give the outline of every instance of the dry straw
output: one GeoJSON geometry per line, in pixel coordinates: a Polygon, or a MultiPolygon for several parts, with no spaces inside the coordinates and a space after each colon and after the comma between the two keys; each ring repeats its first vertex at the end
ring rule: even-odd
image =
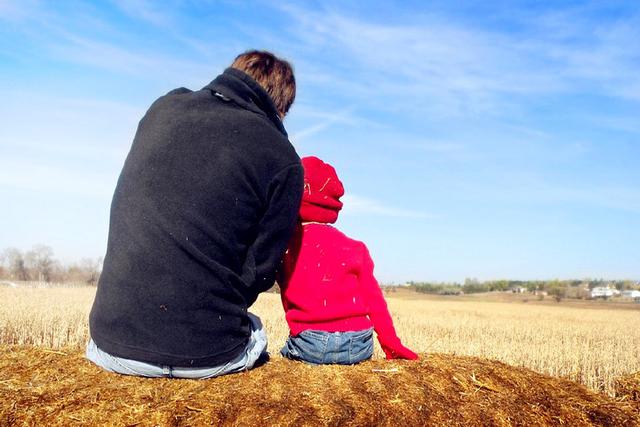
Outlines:
{"type": "Polygon", "coordinates": [[[445,355],[424,355],[419,362],[391,362],[376,360],[351,367],[327,366],[314,367],[278,358],[255,370],[208,380],[143,379],[104,372],[83,359],[79,350],[65,349],[52,351],[31,347],[4,346],[0,351],[0,425],[263,425],[296,426],[302,425],[407,426],[439,425],[456,426],[562,425],[567,426],[598,425],[607,426],[640,425],[640,416],[632,401],[615,401],[605,395],[595,393],[573,382],[542,375],[526,369],[477,358],[445,355]]]}

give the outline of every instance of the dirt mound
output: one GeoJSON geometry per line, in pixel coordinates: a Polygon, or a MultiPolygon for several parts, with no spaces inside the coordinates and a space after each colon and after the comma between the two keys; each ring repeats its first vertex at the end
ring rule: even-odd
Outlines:
{"type": "Polygon", "coordinates": [[[575,383],[538,374],[528,370],[478,358],[425,354],[419,362],[391,362],[377,360],[350,367],[323,366],[313,367],[275,357],[264,366],[252,371],[208,380],[145,379],[106,373],[87,362],[77,350],[59,351],[21,347],[1,347],[0,352],[0,425],[28,424],[59,425],[79,424],[92,425],[211,425],[222,424],[245,425],[473,425],[623,425],[640,426],[640,417],[633,401],[617,402],[575,383]]]}

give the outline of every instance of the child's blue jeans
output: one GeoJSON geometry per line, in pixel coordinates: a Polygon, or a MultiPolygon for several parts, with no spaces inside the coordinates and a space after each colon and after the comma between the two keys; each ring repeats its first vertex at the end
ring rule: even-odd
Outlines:
{"type": "Polygon", "coordinates": [[[289,337],[281,351],[282,356],[295,360],[299,360],[313,364],[336,364],[349,365],[359,363],[372,357],[373,351],[373,328],[361,331],[337,332],[330,332],[315,330],[305,330],[298,335],[289,337]]]}

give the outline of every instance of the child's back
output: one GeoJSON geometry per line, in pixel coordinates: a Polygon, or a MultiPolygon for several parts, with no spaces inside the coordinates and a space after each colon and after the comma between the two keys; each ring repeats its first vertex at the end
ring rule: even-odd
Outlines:
{"type": "Polygon", "coordinates": [[[402,345],[396,333],[380,288],[373,274],[373,262],[364,243],[351,239],[328,223],[334,222],[342,205],[339,201],[344,191],[333,168],[313,156],[302,159],[305,170],[305,186],[300,216],[303,222],[298,227],[283,261],[283,273],[280,284],[283,305],[291,335],[282,351],[285,356],[313,363],[333,363],[352,364],[370,358],[373,352],[372,327],[376,331],[379,340],[388,358],[401,358],[416,359],[417,355],[402,345]]]}
{"type": "Polygon", "coordinates": [[[360,330],[370,328],[372,324],[368,317],[367,291],[377,287],[377,283],[369,283],[374,278],[366,276],[365,259],[369,255],[363,243],[351,239],[332,226],[327,224],[309,223],[300,226],[296,231],[299,248],[290,248],[284,259],[288,280],[283,286],[282,299],[291,332],[294,336],[306,329],[319,329],[331,332],[360,330]]]}

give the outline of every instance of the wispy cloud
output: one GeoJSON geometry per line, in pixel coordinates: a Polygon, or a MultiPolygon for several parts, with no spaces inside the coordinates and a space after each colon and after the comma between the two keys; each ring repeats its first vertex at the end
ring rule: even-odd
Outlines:
{"type": "Polygon", "coordinates": [[[165,3],[151,2],[144,0],[112,0],[114,4],[125,13],[131,17],[145,21],[157,26],[166,26],[172,24],[172,20],[171,15],[163,11],[158,7],[165,3]]]}
{"type": "Polygon", "coordinates": [[[311,125],[293,131],[290,137],[291,142],[295,144],[299,144],[310,137],[319,133],[337,123],[353,126],[361,124],[364,120],[355,116],[353,112],[353,108],[349,108],[336,112],[325,112],[312,107],[306,106],[300,107],[296,106],[296,112],[297,116],[306,121],[314,121],[311,125]]]}
{"type": "Polygon", "coordinates": [[[213,73],[211,67],[205,63],[181,59],[169,55],[150,52],[142,52],[136,49],[126,48],[110,43],[76,35],[70,33],[66,33],[63,40],[59,40],[54,44],[49,45],[50,52],[57,57],[76,63],[115,72],[128,74],[146,78],[171,80],[181,82],[186,80],[195,81],[201,84],[211,78],[213,73]]]}
{"type": "MultiPolygon", "coordinates": [[[[285,4],[276,6],[293,17],[295,24],[291,33],[296,35],[301,48],[329,51],[343,62],[336,71],[357,70],[358,82],[348,82],[340,89],[360,98],[371,98],[376,93],[408,100],[404,108],[447,115],[502,114],[506,107],[510,111],[519,106],[514,97],[570,93],[590,93],[639,99],[640,75],[637,71],[637,59],[640,54],[640,48],[634,41],[640,39],[640,27],[637,16],[625,20],[594,26],[595,21],[576,19],[577,11],[554,17],[553,28],[562,28],[563,38],[532,38],[528,32],[506,33],[449,22],[446,16],[431,15],[422,17],[420,23],[408,24],[380,23],[349,15],[329,8],[317,10],[285,4]],[[574,43],[577,36],[588,43],[574,43]]],[[[523,21],[534,33],[545,16],[524,16],[523,21]]],[[[379,108],[399,107],[396,102],[379,108]]]]}
{"type": "Polygon", "coordinates": [[[89,5],[63,10],[36,2],[17,5],[10,2],[12,14],[7,17],[0,16],[0,21],[14,17],[22,21],[20,28],[22,39],[38,47],[38,51],[45,54],[58,61],[87,66],[110,72],[129,75],[147,80],[172,82],[185,85],[201,85],[210,80],[221,65],[217,63],[223,58],[210,56],[212,52],[225,50],[193,39],[185,34],[174,24],[170,11],[160,9],[149,2],[142,1],[122,2],[117,3],[127,15],[163,28],[162,37],[173,44],[173,49],[166,49],[158,39],[150,44],[147,40],[114,25],[101,13],[89,5]],[[195,50],[199,55],[192,55],[195,50]]]}
{"type": "Polygon", "coordinates": [[[201,38],[192,37],[187,34],[181,26],[181,21],[183,20],[182,9],[185,3],[172,1],[158,2],[154,2],[146,0],[111,0],[125,15],[139,22],[150,24],[161,29],[166,34],[185,46],[187,48],[197,52],[207,58],[213,59],[212,55],[218,51],[211,42],[207,43],[201,38]]]}
{"type": "Polygon", "coordinates": [[[305,139],[309,137],[322,131],[330,126],[336,120],[327,120],[322,122],[321,122],[297,131],[291,135],[290,134],[290,139],[293,144],[299,144],[305,139]]]}
{"type": "Polygon", "coordinates": [[[33,9],[37,8],[39,2],[35,0],[14,1],[10,0],[0,0],[0,20],[11,21],[19,21],[27,17],[31,14],[33,9]]]}
{"type": "Polygon", "coordinates": [[[603,21],[601,11],[587,3],[581,7],[577,7],[547,13],[543,16],[530,19],[538,39],[527,42],[531,51],[541,52],[548,61],[557,63],[558,78],[566,81],[572,88],[589,89],[598,93],[627,99],[640,100],[640,76],[638,72],[638,60],[640,56],[640,45],[634,42],[640,38],[640,14],[633,12],[620,19],[603,21]]]}

